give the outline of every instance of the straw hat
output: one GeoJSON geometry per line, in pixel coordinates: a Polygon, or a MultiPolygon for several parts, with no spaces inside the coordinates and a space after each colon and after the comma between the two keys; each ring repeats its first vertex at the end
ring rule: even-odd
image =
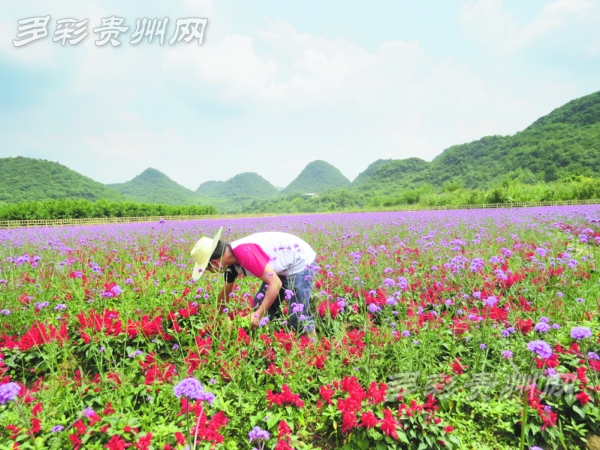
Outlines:
{"type": "Polygon", "coordinates": [[[221,226],[213,238],[204,237],[200,238],[191,251],[191,255],[195,262],[195,266],[192,273],[192,279],[195,281],[201,277],[209,263],[209,259],[216,248],[222,232],[223,228],[221,226]]]}

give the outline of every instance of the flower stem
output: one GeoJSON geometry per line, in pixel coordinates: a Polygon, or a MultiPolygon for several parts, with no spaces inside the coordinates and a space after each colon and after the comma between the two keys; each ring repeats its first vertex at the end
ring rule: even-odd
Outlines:
{"type": "Polygon", "coordinates": [[[189,423],[189,400],[186,399],[186,415],[187,431],[188,429],[187,436],[188,445],[191,449],[191,431],[189,423]]]}
{"type": "Polygon", "coordinates": [[[15,399],[15,404],[19,413],[23,420],[27,429],[29,435],[31,439],[34,449],[38,450],[37,449],[37,445],[31,426],[20,405],[17,399],[15,399]]]}
{"type": "Polygon", "coordinates": [[[203,413],[203,407],[201,403],[201,409],[200,413],[196,422],[196,427],[194,435],[194,445],[192,449],[192,450],[196,450],[197,440],[199,428],[199,423],[202,417],[203,413]]]}

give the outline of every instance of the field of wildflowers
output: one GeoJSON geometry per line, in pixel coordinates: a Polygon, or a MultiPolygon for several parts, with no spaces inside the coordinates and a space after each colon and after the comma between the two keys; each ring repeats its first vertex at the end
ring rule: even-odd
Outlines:
{"type": "Polygon", "coordinates": [[[600,205],[530,209],[318,215],[253,219],[234,219],[0,231],[0,449],[180,449],[187,448],[260,449],[564,449],[582,448],[589,436],[600,433],[600,277],[597,265],[600,248],[600,205]],[[192,283],[190,249],[201,234],[211,235],[224,224],[226,241],[265,229],[297,233],[317,250],[319,270],[312,303],[317,325],[317,341],[293,333],[282,318],[251,331],[248,318],[258,280],[240,278],[224,312],[217,312],[216,298],[223,281],[215,274],[192,283]]]}

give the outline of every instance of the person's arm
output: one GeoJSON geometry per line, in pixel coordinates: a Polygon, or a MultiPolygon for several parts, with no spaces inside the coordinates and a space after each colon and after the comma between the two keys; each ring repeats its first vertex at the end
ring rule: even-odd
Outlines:
{"type": "Polygon", "coordinates": [[[259,308],[251,315],[251,322],[252,328],[258,327],[261,319],[267,312],[270,307],[274,302],[282,285],[281,281],[270,264],[267,264],[263,273],[259,278],[267,285],[264,298],[259,308]]]}

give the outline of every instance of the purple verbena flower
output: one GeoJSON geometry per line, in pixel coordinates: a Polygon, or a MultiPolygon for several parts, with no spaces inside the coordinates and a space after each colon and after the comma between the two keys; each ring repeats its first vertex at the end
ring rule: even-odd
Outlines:
{"type": "Polygon", "coordinates": [[[17,383],[11,382],[4,384],[0,385],[0,405],[5,404],[15,399],[18,395],[21,390],[21,388],[17,383]]]}
{"type": "Polygon", "coordinates": [[[542,340],[534,340],[527,343],[527,349],[535,353],[543,359],[547,359],[551,357],[553,353],[552,349],[549,344],[542,340]]]}
{"type": "Polygon", "coordinates": [[[88,406],[82,411],[82,415],[88,418],[92,418],[92,417],[96,416],[96,412],[90,407],[88,406]]]}
{"type": "Polygon", "coordinates": [[[535,325],[534,330],[538,332],[544,333],[548,332],[551,328],[552,327],[545,322],[540,322],[535,325]]]}
{"type": "Polygon", "coordinates": [[[249,439],[251,443],[255,441],[265,441],[269,440],[270,437],[270,433],[268,431],[264,430],[257,426],[255,426],[248,434],[249,439]]]}
{"type": "Polygon", "coordinates": [[[571,330],[570,334],[573,339],[581,340],[582,339],[587,338],[592,336],[592,332],[590,328],[586,327],[573,327],[571,330]]]}
{"type": "Polygon", "coordinates": [[[180,381],[173,389],[175,396],[179,398],[183,396],[189,400],[197,400],[206,401],[211,404],[215,397],[212,393],[205,391],[202,385],[196,378],[191,377],[180,381]]]}
{"type": "Polygon", "coordinates": [[[377,305],[373,303],[372,303],[368,306],[368,310],[372,313],[375,313],[379,311],[380,311],[381,308],[377,305]]]}
{"type": "Polygon", "coordinates": [[[489,308],[493,307],[498,303],[498,299],[496,297],[492,296],[485,298],[484,302],[489,308]]]}

